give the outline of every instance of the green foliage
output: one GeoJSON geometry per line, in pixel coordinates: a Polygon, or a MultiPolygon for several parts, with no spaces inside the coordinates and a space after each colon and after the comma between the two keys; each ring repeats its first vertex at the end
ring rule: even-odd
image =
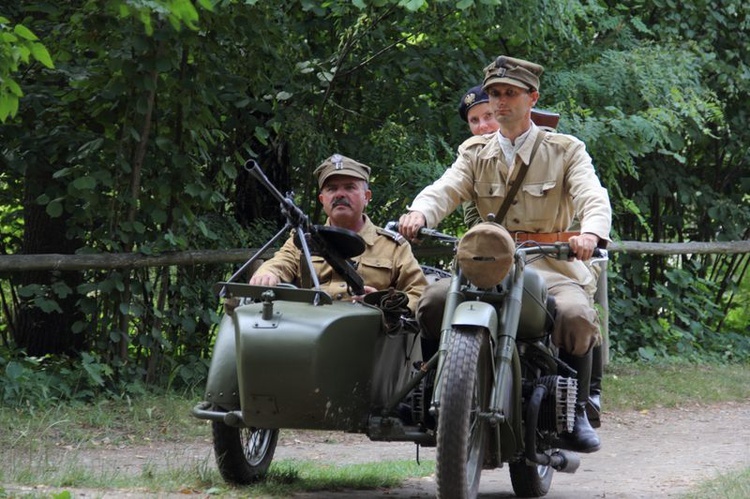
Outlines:
{"type": "Polygon", "coordinates": [[[22,65],[29,65],[36,61],[47,68],[53,68],[54,64],[47,49],[33,32],[23,24],[10,25],[11,21],[5,17],[0,16],[0,123],[4,122],[10,117],[14,117],[18,110],[19,100],[24,94],[20,84],[13,78],[13,73],[18,72],[22,65]]]}
{"type": "MultiPolygon", "coordinates": [[[[254,1],[116,0],[104,3],[26,2],[9,6],[0,23],[0,96],[12,95],[19,107],[6,110],[7,123],[0,128],[0,222],[3,253],[68,251],[80,254],[134,252],[152,256],[182,250],[234,248],[261,245],[278,227],[277,203],[269,201],[241,168],[246,159],[255,158],[282,191],[293,191],[302,208],[321,221],[312,170],[333,151],[348,155],[373,166],[371,215],[378,224],[397,218],[416,193],[448,168],[468,131],[455,110],[462,91],[478,82],[483,66],[501,53],[532,59],[545,65],[540,106],[562,113],[561,130],[584,138],[613,203],[615,238],[626,240],[669,241],[733,240],[750,238],[750,183],[748,113],[748,6],[738,0],[681,4],[661,0],[621,2],[615,6],[587,2],[453,1],[258,2],[254,1]],[[15,91],[2,93],[11,80],[15,91]]],[[[1,287],[5,318],[0,330],[4,345],[56,337],[45,328],[30,333],[18,324],[18,311],[37,313],[35,320],[73,317],[68,329],[80,352],[98,352],[82,372],[87,389],[121,391],[126,382],[190,388],[202,383],[219,312],[212,284],[233,271],[227,265],[75,272],[71,274],[13,273],[1,287]],[[113,371],[98,373],[105,386],[98,385],[95,366],[101,363],[113,371]]],[[[617,255],[610,269],[613,342],[616,355],[634,358],[713,357],[734,361],[747,357],[747,259],[709,255],[675,258],[617,255]]],[[[442,229],[460,234],[462,217],[457,213],[443,222],[442,229]]],[[[25,357],[14,358],[30,370],[39,367],[25,357]]]]}
{"type": "MultiPolygon", "coordinates": [[[[38,358],[21,355],[3,349],[0,358],[0,399],[6,407],[43,407],[49,404],[57,404],[61,402],[78,401],[85,402],[103,394],[111,393],[114,388],[113,369],[102,361],[96,353],[82,352],[80,359],[44,357],[38,358]]],[[[130,390],[136,387],[132,384],[130,390]]]]}
{"type": "Polygon", "coordinates": [[[625,255],[616,259],[621,272],[610,276],[610,332],[611,350],[613,355],[651,361],[656,359],[679,358],[697,361],[709,359],[725,362],[747,362],[750,358],[750,338],[744,328],[721,330],[725,315],[724,307],[715,298],[719,286],[716,282],[702,277],[701,261],[689,260],[682,266],[672,266],[666,269],[660,279],[653,283],[652,293],[638,295],[633,292],[644,288],[644,283],[639,281],[640,276],[649,274],[648,264],[641,259],[634,259],[625,255]]]}

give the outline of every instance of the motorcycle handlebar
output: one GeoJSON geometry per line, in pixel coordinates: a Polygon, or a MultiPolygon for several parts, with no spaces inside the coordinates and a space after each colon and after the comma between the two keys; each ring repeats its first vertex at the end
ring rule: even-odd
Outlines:
{"type": "MultiPolygon", "coordinates": [[[[527,255],[541,255],[550,256],[560,260],[570,260],[575,258],[575,254],[571,252],[568,242],[558,242],[556,243],[536,243],[532,245],[518,246],[516,251],[525,253],[527,255]]],[[[425,227],[421,227],[418,232],[418,235],[444,242],[457,242],[459,238],[425,227]]],[[[600,248],[595,248],[590,262],[594,263],[608,260],[608,250],[600,248]]],[[[399,225],[398,221],[391,221],[386,224],[386,229],[398,232],[399,225]]]]}
{"type": "MultiPolygon", "coordinates": [[[[441,242],[452,243],[458,242],[459,238],[458,237],[443,233],[433,229],[424,226],[419,229],[418,233],[419,239],[423,236],[428,238],[437,240],[441,242]]],[[[395,232],[399,232],[399,221],[390,221],[385,225],[385,229],[390,230],[395,232]]]]}

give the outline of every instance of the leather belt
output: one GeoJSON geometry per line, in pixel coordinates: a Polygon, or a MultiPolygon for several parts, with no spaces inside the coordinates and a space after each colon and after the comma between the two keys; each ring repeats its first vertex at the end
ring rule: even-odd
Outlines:
{"type": "Polygon", "coordinates": [[[571,237],[580,235],[580,232],[576,231],[563,232],[543,233],[537,233],[517,231],[510,231],[510,234],[516,243],[531,241],[548,244],[559,242],[567,242],[571,237]]]}

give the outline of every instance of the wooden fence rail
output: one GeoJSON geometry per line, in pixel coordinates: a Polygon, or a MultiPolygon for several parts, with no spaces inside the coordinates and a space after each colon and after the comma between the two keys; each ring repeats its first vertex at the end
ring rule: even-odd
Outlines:
{"type": "MultiPolygon", "coordinates": [[[[187,266],[203,264],[236,264],[246,262],[257,250],[248,249],[212,250],[198,250],[178,252],[152,256],[135,253],[100,253],[68,255],[62,254],[4,255],[0,255],[0,272],[41,271],[75,271],[119,269],[170,266],[187,266]]],[[[614,252],[665,255],[698,254],[727,254],[750,253],[750,240],[724,242],[651,243],[634,241],[623,241],[610,244],[609,251],[614,252]]],[[[417,246],[413,249],[418,258],[442,256],[449,255],[449,248],[442,246],[417,246]]],[[[263,257],[270,257],[274,251],[270,251],[263,257]]]]}

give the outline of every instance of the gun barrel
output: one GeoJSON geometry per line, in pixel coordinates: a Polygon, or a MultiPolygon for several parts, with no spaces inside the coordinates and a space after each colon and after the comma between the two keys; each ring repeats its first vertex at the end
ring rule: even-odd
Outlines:
{"type": "MultiPolygon", "coordinates": [[[[329,264],[345,279],[356,295],[364,294],[364,284],[362,278],[357,273],[352,264],[340,256],[337,248],[330,247],[325,238],[319,235],[317,228],[309,223],[308,218],[294,202],[290,195],[285,196],[271,183],[255,160],[250,159],[245,162],[244,169],[264,186],[281,204],[281,209],[287,220],[288,225],[299,230],[300,238],[304,238],[306,234],[310,234],[315,241],[318,250],[323,252],[329,264]]],[[[314,272],[312,262],[308,261],[310,271],[314,272]]],[[[307,250],[304,250],[308,260],[307,250]]]]}
{"type": "Polygon", "coordinates": [[[282,205],[282,210],[292,226],[296,228],[301,225],[307,226],[308,222],[307,216],[302,211],[294,202],[289,195],[285,196],[279,191],[267,177],[261,168],[255,160],[250,159],[245,162],[244,167],[246,171],[263,185],[282,205]]]}
{"type": "Polygon", "coordinates": [[[246,171],[263,185],[278,200],[283,203],[287,200],[282,193],[272,184],[256,161],[252,159],[248,159],[245,163],[244,167],[246,171]]]}

